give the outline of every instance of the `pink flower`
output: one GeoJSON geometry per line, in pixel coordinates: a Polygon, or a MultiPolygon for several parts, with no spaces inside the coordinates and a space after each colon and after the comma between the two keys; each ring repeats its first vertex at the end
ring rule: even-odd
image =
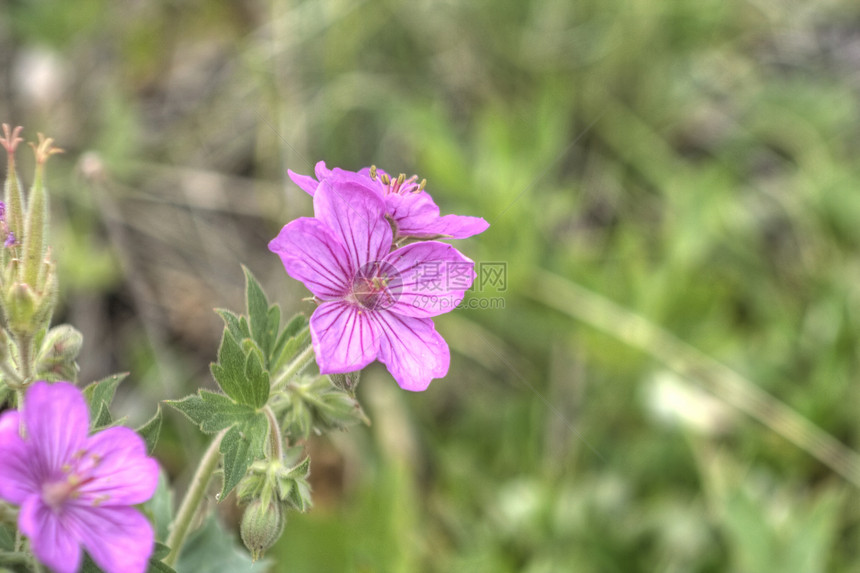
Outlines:
{"type": "Polygon", "coordinates": [[[20,506],[18,527],[30,540],[30,545],[37,558],[57,573],[73,573],[81,567],[83,546],[99,567],[108,573],[144,573],[155,542],[153,531],[147,519],[131,506],[148,500],[155,492],[159,471],[157,462],[146,455],[145,443],[133,430],[123,427],[112,427],[89,436],[88,409],[81,392],[66,381],[53,384],[38,381],[27,391],[23,413],[10,411],[0,415],[0,498],[20,506]]]}
{"type": "Polygon", "coordinates": [[[382,197],[357,179],[356,175],[336,170],[315,189],[314,202],[315,218],[300,218],[286,225],[268,247],[279,255],[289,275],[305,284],[321,303],[310,318],[311,337],[321,374],[355,372],[377,359],[383,362],[401,387],[413,391],[425,390],[432,379],[444,376],[448,369],[450,356],[447,344],[436,331],[431,317],[452,310],[461,300],[475,278],[474,263],[450,245],[435,241],[417,242],[391,252],[393,234],[382,197]]]}
{"type": "Polygon", "coordinates": [[[302,189],[313,196],[320,183],[335,175],[343,181],[350,181],[356,186],[367,188],[381,197],[385,204],[385,213],[394,223],[396,227],[395,239],[406,237],[422,239],[443,238],[462,239],[481,233],[490,226],[483,218],[454,215],[441,216],[439,208],[428,193],[423,188],[424,182],[417,182],[417,176],[406,178],[405,176],[393,177],[383,171],[372,168],[363,168],[357,173],[336,168],[332,170],[327,169],[325,162],[321,161],[316,164],[315,171],[316,179],[287,170],[290,178],[302,189]]]}

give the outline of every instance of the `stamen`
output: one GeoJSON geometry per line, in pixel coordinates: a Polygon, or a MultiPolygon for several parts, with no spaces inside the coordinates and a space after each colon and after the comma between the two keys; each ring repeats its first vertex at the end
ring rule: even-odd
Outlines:
{"type": "Polygon", "coordinates": [[[371,165],[370,170],[370,176],[373,181],[376,181],[377,177],[377,169],[375,165],[371,165]]]}
{"type": "Polygon", "coordinates": [[[417,193],[423,191],[426,185],[427,180],[423,178],[418,186],[417,190],[413,191],[417,193]]]}
{"type": "Polygon", "coordinates": [[[110,499],[110,496],[107,494],[102,494],[93,499],[92,504],[93,507],[99,507],[101,504],[110,499]]]}

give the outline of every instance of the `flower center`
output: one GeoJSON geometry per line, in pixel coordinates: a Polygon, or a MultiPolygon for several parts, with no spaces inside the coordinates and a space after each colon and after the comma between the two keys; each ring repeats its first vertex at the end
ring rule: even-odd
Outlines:
{"type": "Polygon", "coordinates": [[[391,266],[381,262],[373,262],[362,267],[355,275],[352,286],[351,295],[358,304],[369,310],[377,310],[386,308],[396,301],[391,291],[391,283],[393,276],[396,272],[391,266]]]}
{"type": "MultiPolygon", "coordinates": [[[[75,453],[71,463],[65,464],[61,468],[62,476],[58,479],[44,483],[42,487],[42,501],[55,511],[59,511],[67,501],[77,499],[80,495],[79,488],[93,480],[92,471],[101,461],[101,457],[97,454],[93,454],[82,450],[75,453]]],[[[103,494],[90,500],[92,506],[96,507],[108,499],[109,495],[103,494]]]]}
{"type": "Polygon", "coordinates": [[[45,483],[42,488],[42,500],[54,510],[58,510],[64,505],[67,500],[77,497],[76,489],[80,484],[80,480],[75,474],[67,476],[64,480],[45,483]]]}
{"type": "Polygon", "coordinates": [[[384,187],[386,195],[391,194],[403,194],[411,192],[417,193],[422,191],[426,184],[426,179],[422,179],[419,184],[417,181],[417,174],[407,178],[405,174],[401,173],[397,178],[393,178],[383,171],[378,170],[374,164],[370,169],[370,175],[372,180],[380,182],[384,187]]]}

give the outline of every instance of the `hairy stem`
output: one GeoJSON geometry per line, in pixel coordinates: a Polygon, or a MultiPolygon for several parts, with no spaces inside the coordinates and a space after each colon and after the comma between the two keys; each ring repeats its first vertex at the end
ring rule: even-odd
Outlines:
{"type": "Polygon", "coordinates": [[[177,560],[191,523],[203,499],[214,472],[218,465],[220,455],[219,446],[226,431],[222,431],[212,441],[200,461],[178,512],[170,528],[170,532],[166,543],[170,548],[170,552],[164,560],[165,565],[173,566],[177,560]]]}
{"type": "Polygon", "coordinates": [[[273,410],[267,405],[262,409],[267,418],[269,423],[269,432],[270,454],[271,458],[278,461],[283,460],[283,451],[281,429],[273,410]]]}
{"type": "Polygon", "coordinates": [[[286,383],[294,376],[302,371],[310,362],[314,355],[313,346],[309,344],[291,363],[287,365],[283,371],[275,380],[271,386],[273,390],[277,390],[286,383]]]}

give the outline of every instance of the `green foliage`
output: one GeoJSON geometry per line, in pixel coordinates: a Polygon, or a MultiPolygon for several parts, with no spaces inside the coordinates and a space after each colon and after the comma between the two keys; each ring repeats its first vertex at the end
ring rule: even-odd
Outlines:
{"type": "Polygon", "coordinates": [[[222,439],[220,449],[223,456],[223,485],[219,499],[224,499],[229,492],[235,487],[244,476],[253,461],[263,456],[263,449],[267,434],[268,424],[264,415],[258,414],[240,424],[235,425],[229,429],[222,439]]]}
{"type": "Polygon", "coordinates": [[[266,416],[247,405],[238,403],[223,395],[200,389],[198,394],[189,396],[181,400],[166,402],[171,406],[184,414],[190,420],[199,426],[203,432],[211,434],[226,430],[220,445],[220,451],[223,456],[223,485],[220,499],[224,499],[243,476],[253,461],[263,457],[263,448],[268,432],[268,425],[266,416]]]}
{"type": "Polygon", "coordinates": [[[269,373],[263,370],[263,358],[260,349],[249,339],[244,339],[248,341],[246,353],[226,327],[218,354],[218,363],[211,366],[213,376],[224,391],[239,403],[256,408],[262,407],[266,403],[269,393],[269,373]]]}
{"type": "Polygon", "coordinates": [[[274,409],[283,416],[285,432],[296,438],[306,439],[313,433],[319,434],[334,430],[341,430],[361,422],[370,423],[357,399],[348,393],[333,386],[327,376],[301,377],[288,386],[284,395],[273,404],[274,409]]]}
{"type": "Polygon", "coordinates": [[[148,421],[135,430],[139,433],[144,440],[147,448],[147,452],[151,455],[153,452],[159,437],[162,425],[163,417],[161,406],[159,403],[155,414],[148,421]]]}
{"type": "Polygon", "coordinates": [[[191,535],[185,546],[176,566],[177,573],[196,573],[202,571],[209,573],[250,573],[267,568],[268,564],[266,560],[254,563],[247,552],[239,547],[234,536],[223,528],[215,516],[211,516],[206,521],[203,526],[191,535]]]}
{"type": "Polygon", "coordinates": [[[126,372],[112,375],[100,380],[91,383],[82,390],[89,409],[91,422],[90,425],[93,431],[109,426],[114,422],[109,409],[114,397],[118,385],[130,374],[126,372]]]}

